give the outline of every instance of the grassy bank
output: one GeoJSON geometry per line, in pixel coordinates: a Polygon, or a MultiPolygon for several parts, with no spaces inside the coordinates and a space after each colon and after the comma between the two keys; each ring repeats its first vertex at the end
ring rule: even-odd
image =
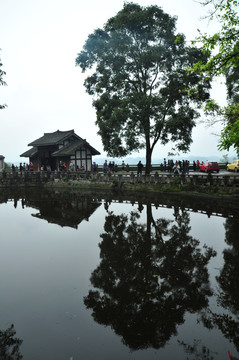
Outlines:
{"type": "Polygon", "coordinates": [[[132,184],[119,182],[105,183],[93,181],[94,182],[88,181],[75,182],[63,181],[59,181],[57,182],[47,182],[42,186],[49,188],[63,188],[82,189],[103,190],[118,191],[137,192],[164,193],[184,193],[212,195],[231,196],[239,196],[239,188],[235,187],[207,186],[204,185],[200,186],[195,186],[191,184],[179,184],[177,180],[175,183],[165,184],[143,184],[145,183],[132,184]]]}

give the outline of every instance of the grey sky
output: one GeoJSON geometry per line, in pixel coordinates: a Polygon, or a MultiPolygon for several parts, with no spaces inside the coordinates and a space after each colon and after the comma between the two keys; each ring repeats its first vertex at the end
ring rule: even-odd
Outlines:
{"type": "MultiPolygon", "coordinates": [[[[7,103],[8,107],[0,112],[1,125],[0,138],[0,154],[4,155],[7,162],[20,161],[19,155],[28,149],[27,144],[39,137],[45,132],[74,129],[76,133],[87,141],[104,155],[102,144],[95,125],[95,112],[91,105],[92,99],[85,91],[83,84],[84,76],[79,67],[75,67],[75,60],[89,34],[98,27],[102,27],[107,20],[123,8],[123,0],[90,0],[83,2],[76,0],[0,0],[0,44],[3,69],[7,73],[4,79],[7,83],[8,87],[0,87],[0,103],[7,103]]],[[[209,31],[206,20],[201,21],[200,16],[206,15],[206,10],[199,3],[192,0],[140,0],[132,1],[144,6],[155,4],[163,8],[165,12],[178,17],[178,31],[184,33],[189,41],[197,36],[197,28],[209,31]]],[[[220,125],[213,129],[207,128],[203,125],[198,125],[193,132],[193,142],[190,153],[194,155],[220,155],[217,149],[217,138],[210,133],[220,131],[220,125]]],[[[217,82],[213,92],[221,103],[225,100],[224,88],[217,82]]],[[[166,156],[171,146],[164,147],[160,145],[154,151],[153,158],[166,156]]],[[[144,156],[144,151],[139,154],[144,156]]],[[[138,152],[132,155],[138,156],[138,152]]]]}

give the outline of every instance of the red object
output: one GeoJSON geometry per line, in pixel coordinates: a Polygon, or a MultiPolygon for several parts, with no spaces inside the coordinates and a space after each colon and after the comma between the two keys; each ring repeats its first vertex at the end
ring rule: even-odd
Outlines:
{"type": "Polygon", "coordinates": [[[202,163],[200,166],[200,171],[209,172],[217,171],[216,172],[218,173],[220,169],[218,163],[214,161],[205,161],[205,163],[202,163]]]}

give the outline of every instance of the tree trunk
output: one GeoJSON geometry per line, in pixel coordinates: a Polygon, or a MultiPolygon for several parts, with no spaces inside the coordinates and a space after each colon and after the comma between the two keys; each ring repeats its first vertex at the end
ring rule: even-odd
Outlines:
{"type": "Polygon", "coordinates": [[[151,164],[152,148],[151,150],[150,145],[149,143],[148,145],[146,141],[146,169],[145,174],[148,175],[150,174],[151,170],[151,164]]]}

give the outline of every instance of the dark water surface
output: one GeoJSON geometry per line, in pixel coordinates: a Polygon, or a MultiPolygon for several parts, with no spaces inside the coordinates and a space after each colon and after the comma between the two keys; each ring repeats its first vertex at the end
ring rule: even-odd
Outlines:
{"type": "Polygon", "coordinates": [[[31,360],[115,360],[130,359],[165,360],[206,359],[225,360],[229,358],[228,350],[239,360],[239,207],[229,199],[190,198],[184,196],[154,195],[150,197],[85,192],[48,191],[8,192],[1,190],[0,197],[0,360],[14,360],[18,359],[31,360]]]}

